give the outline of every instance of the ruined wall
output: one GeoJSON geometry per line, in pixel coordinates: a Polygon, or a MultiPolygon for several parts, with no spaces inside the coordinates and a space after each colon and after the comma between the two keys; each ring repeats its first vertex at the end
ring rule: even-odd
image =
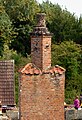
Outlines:
{"type": "Polygon", "coordinates": [[[65,69],[57,65],[53,67],[51,67],[51,34],[46,27],[45,20],[45,14],[43,13],[39,13],[41,14],[37,14],[38,21],[32,32],[31,34],[30,32],[31,38],[31,53],[32,63],[27,64],[20,72],[20,94],[19,98],[20,104],[19,102],[20,108],[20,120],[64,120],[64,89],[65,73],[65,69]]]}
{"type": "Polygon", "coordinates": [[[50,74],[31,75],[29,75],[21,74],[20,89],[20,120],[64,120],[64,104],[63,106],[64,100],[64,85],[65,75],[63,74],[58,77],[54,77],[50,74]]]}

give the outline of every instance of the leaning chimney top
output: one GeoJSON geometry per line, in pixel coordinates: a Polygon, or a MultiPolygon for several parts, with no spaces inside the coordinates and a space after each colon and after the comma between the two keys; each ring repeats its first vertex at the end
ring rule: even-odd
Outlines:
{"type": "Polygon", "coordinates": [[[37,27],[46,27],[45,20],[45,18],[46,14],[44,13],[37,13],[37,27]]]}
{"type": "Polygon", "coordinates": [[[52,36],[52,35],[48,30],[46,26],[45,18],[46,14],[44,13],[37,13],[36,17],[37,19],[37,23],[33,30],[33,32],[31,32],[31,35],[40,35],[38,36],[45,35],[52,36]]]}

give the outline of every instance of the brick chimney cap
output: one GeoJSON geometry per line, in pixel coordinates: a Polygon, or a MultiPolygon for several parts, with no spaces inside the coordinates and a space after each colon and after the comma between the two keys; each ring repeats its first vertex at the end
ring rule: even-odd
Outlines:
{"type": "Polygon", "coordinates": [[[34,27],[33,31],[29,34],[32,36],[37,36],[35,35],[42,36],[52,36],[52,33],[49,32],[46,26],[46,23],[45,18],[46,14],[44,13],[37,13],[37,25],[34,27]]]}
{"type": "Polygon", "coordinates": [[[37,13],[36,17],[37,19],[37,26],[40,27],[46,27],[45,20],[45,18],[46,14],[44,13],[37,13]]]}

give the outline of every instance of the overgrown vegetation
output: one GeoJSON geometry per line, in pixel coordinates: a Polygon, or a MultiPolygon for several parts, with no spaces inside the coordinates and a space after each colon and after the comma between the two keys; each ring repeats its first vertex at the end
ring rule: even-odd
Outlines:
{"type": "Polygon", "coordinates": [[[53,33],[52,40],[52,65],[56,65],[56,64],[60,65],[66,69],[66,73],[65,90],[65,99],[67,103],[72,103],[73,100],[76,94],[82,94],[82,71],[82,22],[82,17],[78,18],[77,18],[66,9],[64,10],[57,4],[53,4],[47,0],[47,1],[40,4],[35,0],[1,0],[0,3],[0,58],[1,60],[8,59],[14,59],[15,61],[15,69],[16,97],[16,104],[18,101],[18,72],[19,68],[30,62],[30,37],[29,33],[31,32],[33,28],[36,24],[36,15],[38,12],[42,12],[46,13],[46,24],[50,32],[53,33]]]}

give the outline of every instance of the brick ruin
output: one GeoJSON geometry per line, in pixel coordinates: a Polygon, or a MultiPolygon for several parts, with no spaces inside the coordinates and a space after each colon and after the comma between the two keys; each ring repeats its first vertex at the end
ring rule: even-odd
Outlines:
{"type": "Polygon", "coordinates": [[[51,66],[51,34],[48,30],[45,23],[45,14],[43,13],[39,13],[41,14],[37,14],[37,24],[34,28],[32,33],[31,34],[31,51],[32,63],[28,63],[20,72],[19,89],[19,106],[20,120],[64,120],[64,92],[65,74],[65,69],[57,65],[53,66],[51,66]]]}

